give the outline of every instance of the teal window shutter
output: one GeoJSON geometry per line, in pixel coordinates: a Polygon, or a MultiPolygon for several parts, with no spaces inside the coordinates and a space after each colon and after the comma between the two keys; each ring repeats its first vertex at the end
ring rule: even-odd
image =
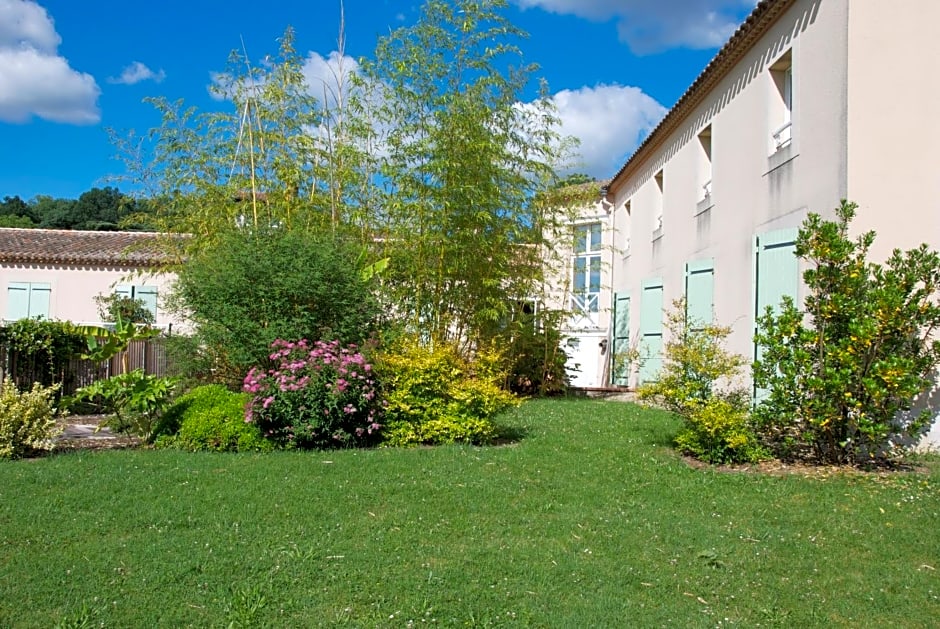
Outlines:
{"type": "Polygon", "coordinates": [[[628,351],[630,347],[630,324],[629,319],[630,311],[630,295],[626,293],[614,293],[613,329],[611,354],[611,371],[613,384],[620,386],[627,386],[629,382],[629,375],[628,366],[618,359],[618,355],[628,351]]]}
{"type": "Polygon", "coordinates": [[[48,319],[50,310],[51,298],[51,285],[47,283],[12,282],[8,283],[7,320],[17,320],[25,318],[35,318],[40,317],[48,319]]]}
{"type": "Polygon", "coordinates": [[[662,367],[663,357],[663,284],[661,279],[651,279],[643,282],[640,306],[640,367],[638,377],[640,383],[656,380],[662,367]]]}
{"type": "MultiPolygon", "coordinates": [[[[757,317],[763,315],[768,306],[777,312],[784,296],[788,296],[795,300],[798,296],[800,278],[798,260],[795,254],[795,248],[798,229],[783,229],[759,235],[755,238],[754,291],[754,334],[758,332],[757,317]]],[[[754,341],[754,359],[759,360],[762,355],[762,348],[754,341]]],[[[765,398],[766,392],[755,389],[754,394],[755,402],[765,398]]]]}
{"type": "Polygon", "coordinates": [[[9,282],[7,292],[7,311],[6,316],[7,320],[14,321],[29,317],[29,283],[17,282],[9,282]]]}
{"type": "Polygon", "coordinates": [[[157,311],[157,287],[149,286],[138,286],[134,288],[134,297],[142,302],[150,313],[154,316],[154,321],[156,321],[157,311]]]}
{"type": "Polygon", "coordinates": [[[41,317],[45,319],[49,318],[51,299],[51,285],[47,283],[32,283],[30,286],[29,311],[28,317],[32,318],[41,317]]]}
{"type": "Polygon", "coordinates": [[[692,330],[698,330],[704,325],[712,323],[714,306],[714,263],[712,259],[687,262],[685,275],[686,289],[686,319],[692,330]]]}
{"type": "Polygon", "coordinates": [[[797,300],[800,280],[798,262],[795,253],[797,229],[780,230],[757,236],[755,250],[755,316],[762,315],[768,305],[776,311],[785,295],[797,300]]]}

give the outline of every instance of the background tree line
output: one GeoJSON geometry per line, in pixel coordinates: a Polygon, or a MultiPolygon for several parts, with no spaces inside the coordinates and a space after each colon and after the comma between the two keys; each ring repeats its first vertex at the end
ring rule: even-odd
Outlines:
{"type": "Polygon", "coordinates": [[[47,195],[39,195],[26,202],[18,196],[6,196],[0,203],[0,227],[113,231],[117,230],[146,231],[154,228],[147,218],[153,212],[153,201],[145,199],[138,199],[124,194],[114,187],[95,188],[82,193],[78,199],[55,198],[47,195]]]}

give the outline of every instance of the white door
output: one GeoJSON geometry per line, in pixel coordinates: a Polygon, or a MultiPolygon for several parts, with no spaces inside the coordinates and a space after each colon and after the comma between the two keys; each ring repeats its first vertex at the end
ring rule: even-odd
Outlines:
{"type": "Polygon", "coordinates": [[[601,350],[601,342],[604,337],[597,335],[582,335],[570,336],[565,343],[565,350],[568,356],[566,366],[572,386],[581,388],[601,386],[600,378],[601,350]]]}

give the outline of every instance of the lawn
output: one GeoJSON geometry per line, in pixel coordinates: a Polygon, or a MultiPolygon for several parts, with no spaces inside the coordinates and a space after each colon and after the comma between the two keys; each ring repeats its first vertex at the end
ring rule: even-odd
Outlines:
{"type": "Polygon", "coordinates": [[[518,443],[490,448],[460,447],[251,455],[188,454],[170,451],[110,451],[66,454],[0,465],[0,627],[416,626],[420,625],[586,627],[757,627],[927,627],[940,619],[940,462],[927,460],[928,472],[893,474],[765,475],[692,469],[667,447],[677,421],[665,414],[611,401],[530,401],[504,419],[522,435],[518,443]]]}

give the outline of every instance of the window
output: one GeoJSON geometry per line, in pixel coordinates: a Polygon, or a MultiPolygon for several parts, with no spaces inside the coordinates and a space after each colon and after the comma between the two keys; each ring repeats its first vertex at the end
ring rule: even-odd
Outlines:
{"type": "Polygon", "coordinates": [[[771,154],[790,145],[792,137],[793,89],[793,76],[792,51],[787,50],[770,68],[770,75],[773,84],[772,88],[770,117],[771,125],[771,154]]]}
{"type": "Polygon", "coordinates": [[[574,253],[572,265],[573,273],[572,310],[577,314],[597,313],[599,309],[599,300],[601,276],[602,227],[600,222],[574,226],[574,253]]]}
{"type": "Polygon", "coordinates": [[[6,316],[7,320],[13,321],[26,318],[49,318],[49,313],[51,293],[51,285],[47,283],[9,282],[7,292],[7,311],[6,316]]]}
{"type": "Polygon", "coordinates": [[[699,162],[699,179],[701,187],[699,194],[699,201],[710,201],[712,184],[712,128],[709,124],[698,136],[699,144],[701,148],[699,162]]]}
{"type": "Polygon", "coordinates": [[[663,225],[663,206],[664,180],[663,171],[661,170],[655,175],[654,179],[656,186],[654,190],[655,197],[654,208],[653,238],[655,239],[662,235],[663,225]]]}
{"type": "Polygon", "coordinates": [[[147,310],[153,315],[155,322],[157,317],[157,288],[152,286],[118,285],[115,289],[114,293],[120,296],[138,300],[142,302],[147,310]]]}
{"type": "Polygon", "coordinates": [[[623,229],[624,236],[622,248],[622,254],[624,258],[628,257],[630,254],[631,235],[630,230],[632,219],[632,214],[631,201],[629,200],[624,203],[625,215],[625,226],[623,229]]]}

